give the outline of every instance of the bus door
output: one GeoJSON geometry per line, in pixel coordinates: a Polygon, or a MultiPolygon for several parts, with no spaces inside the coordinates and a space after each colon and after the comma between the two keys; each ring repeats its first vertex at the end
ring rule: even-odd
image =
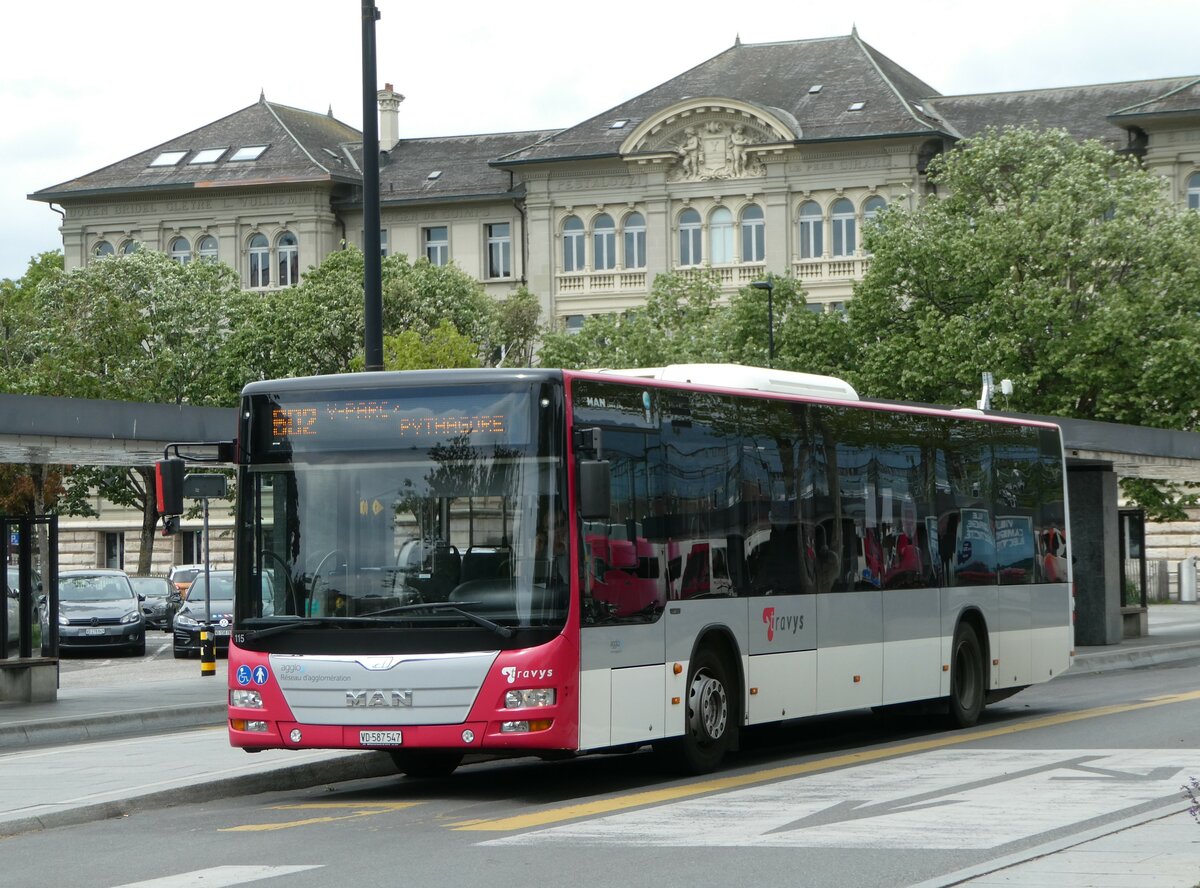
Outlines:
{"type": "Polygon", "coordinates": [[[581,634],[581,749],[646,742],[664,737],[665,688],[664,648],[662,615],[667,593],[666,574],[659,548],[643,537],[629,538],[624,526],[585,522],[583,538],[585,604],[581,634]]]}

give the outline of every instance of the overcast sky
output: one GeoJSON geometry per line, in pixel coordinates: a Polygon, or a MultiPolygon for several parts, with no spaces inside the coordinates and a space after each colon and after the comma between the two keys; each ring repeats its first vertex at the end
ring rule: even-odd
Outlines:
{"type": "MultiPolygon", "coordinates": [[[[946,95],[1200,74],[1200,1],[1011,0],[1007,3],[875,0],[834,3],[760,2],[592,3],[534,0],[508,4],[466,0],[437,3],[376,0],[383,17],[376,25],[378,86],[390,81],[406,98],[400,109],[401,138],[565,127],[588,118],[724,51],[740,36],[743,43],[776,42],[844,35],[855,25],[863,40],[946,95]]],[[[32,255],[61,247],[57,213],[27,194],[89,173],[257,102],[261,90],[271,101],[333,115],[359,129],[362,123],[361,0],[290,0],[283,2],[211,0],[200,5],[127,0],[114,5],[65,0],[47,7],[37,3],[5,4],[0,62],[0,278],[22,276],[32,255]]]]}

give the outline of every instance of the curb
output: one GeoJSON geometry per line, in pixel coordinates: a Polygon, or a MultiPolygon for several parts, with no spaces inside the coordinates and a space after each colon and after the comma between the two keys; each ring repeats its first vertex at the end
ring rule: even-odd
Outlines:
{"type": "Polygon", "coordinates": [[[39,815],[20,817],[0,822],[0,839],[58,827],[76,825],[179,805],[213,801],[237,795],[250,795],[282,790],[302,789],[325,783],[338,783],[354,780],[399,775],[388,753],[372,752],[343,755],[326,761],[271,769],[249,776],[230,777],[196,783],[128,798],[70,808],[39,815]]]}
{"type": "Polygon", "coordinates": [[[0,726],[0,750],[14,750],[136,735],[155,734],[181,729],[221,726],[224,722],[228,708],[224,702],[177,706],[165,709],[151,709],[25,722],[0,726]]]}
{"type": "Polygon", "coordinates": [[[1148,647],[1119,649],[1076,656],[1071,666],[1064,675],[1157,665],[1164,663],[1196,658],[1200,658],[1200,642],[1189,641],[1148,647]]]}

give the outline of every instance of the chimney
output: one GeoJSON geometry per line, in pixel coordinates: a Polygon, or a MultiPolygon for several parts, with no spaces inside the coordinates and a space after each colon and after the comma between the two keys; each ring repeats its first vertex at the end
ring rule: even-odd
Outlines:
{"type": "Polygon", "coordinates": [[[394,91],[392,83],[387,83],[384,88],[377,93],[380,119],[379,130],[379,147],[381,151],[390,151],[399,140],[398,117],[398,107],[405,97],[394,91]]]}

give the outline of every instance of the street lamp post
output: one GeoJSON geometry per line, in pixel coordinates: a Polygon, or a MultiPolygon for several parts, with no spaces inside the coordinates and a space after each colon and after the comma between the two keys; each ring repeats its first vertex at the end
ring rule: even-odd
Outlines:
{"type": "Polygon", "coordinates": [[[773,292],[774,284],[772,275],[768,274],[767,279],[763,281],[755,281],[750,284],[751,287],[757,289],[765,289],[767,293],[768,317],[768,367],[773,368],[774,345],[773,320],[773,292]]]}

